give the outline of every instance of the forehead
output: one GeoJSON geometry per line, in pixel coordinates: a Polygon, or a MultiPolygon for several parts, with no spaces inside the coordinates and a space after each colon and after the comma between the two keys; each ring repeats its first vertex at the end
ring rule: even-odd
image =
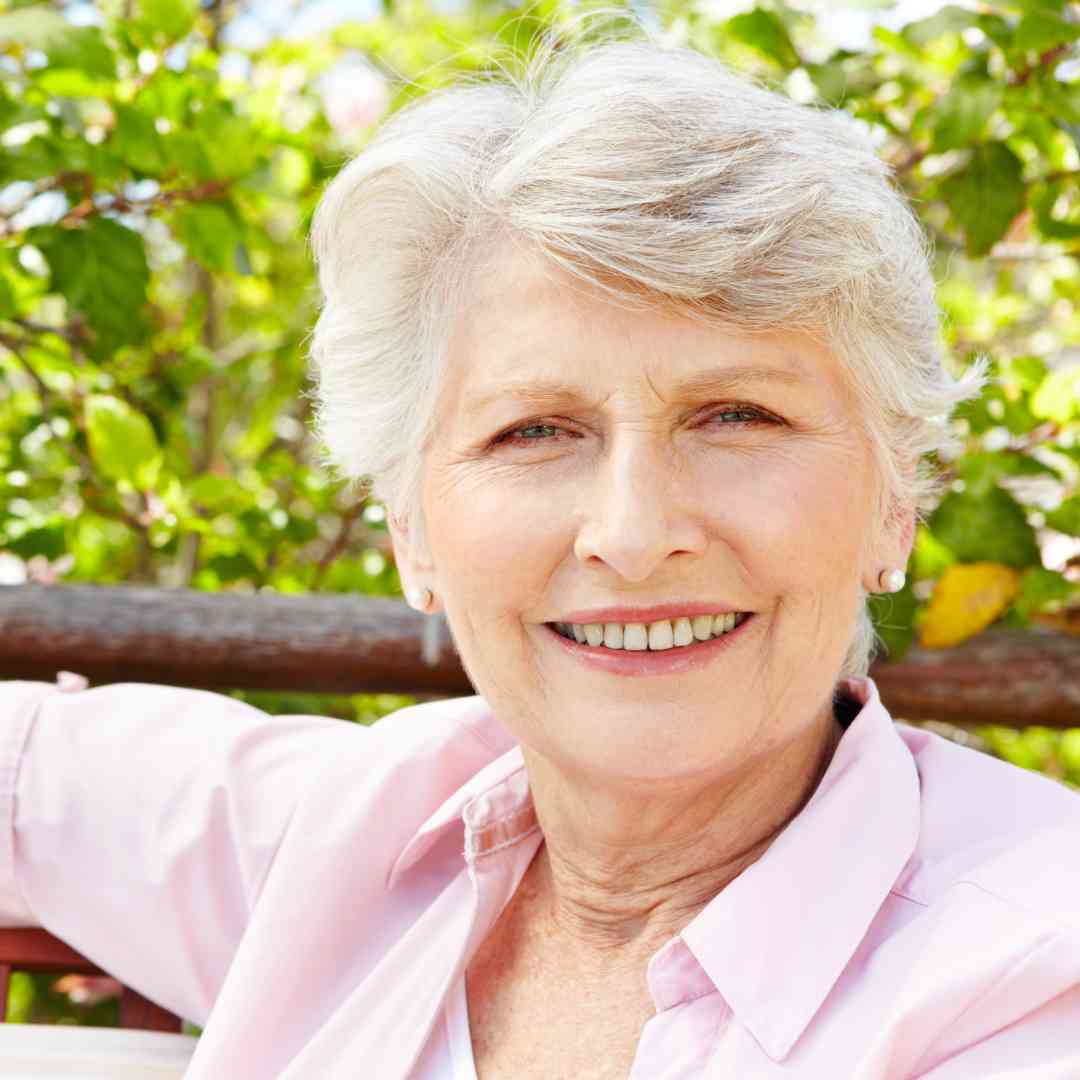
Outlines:
{"type": "Polygon", "coordinates": [[[654,388],[672,387],[712,371],[738,367],[770,370],[840,399],[847,399],[848,385],[840,361],[822,344],[804,334],[780,330],[752,334],[735,327],[721,327],[668,310],[627,308],[594,285],[576,277],[543,256],[513,246],[478,271],[451,329],[448,354],[450,385],[470,400],[497,395],[501,386],[519,387],[530,379],[580,383],[583,392],[642,374],[654,388]]]}

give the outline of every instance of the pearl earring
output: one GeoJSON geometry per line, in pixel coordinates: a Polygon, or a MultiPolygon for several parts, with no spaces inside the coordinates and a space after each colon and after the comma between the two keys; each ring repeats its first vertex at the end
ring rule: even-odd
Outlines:
{"type": "Polygon", "coordinates": [[[906,581],[906,575],[902,570],[896,569],[883,570],[879,576],[879,586],[881,592],[896,593],[903,589],[906,581]]]}
{"type": "Polygon", "coordinates": [[[433,594],[431,590],[425,587],[420,588],[412,588],[406,591],[406,596],[407,602],[414,608],[421,611],[426,611],[433,600],[433,594]]]}

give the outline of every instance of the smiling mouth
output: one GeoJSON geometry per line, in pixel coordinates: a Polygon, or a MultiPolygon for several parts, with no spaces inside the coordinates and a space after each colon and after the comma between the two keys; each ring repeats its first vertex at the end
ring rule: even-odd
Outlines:
{"type": "Polygon", "coordinates": [[[749,612],[730,612],[711,616],[686,617],[649,623],[609,623],[573,624],[558,622],[544,624],[555,633],[580,645],[613,652],[645,652],[678,651],[700,645],[730,633],[751,617],[749,612]]]}

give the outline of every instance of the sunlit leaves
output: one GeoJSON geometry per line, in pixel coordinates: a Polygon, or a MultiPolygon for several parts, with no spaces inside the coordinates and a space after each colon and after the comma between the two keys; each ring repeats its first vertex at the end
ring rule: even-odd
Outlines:
{"type": "Polygon", "coordinates": [[[194,23],[198,9],[197,0],[139,0],[136,6],[138,20],[157,44],[174,41],[183,37],[190,31],[194,23]]]}
{"type": "Polygon", "coordinates": [[[162,457],[155,433],[147,418],[121,399],[108,395],[91,395],[85,402],[85,418],[90,452],[97,466],[105,476],[140,489],[152,487],[157,480],[162,463],[162,457]]]}
{"type": "Polygon", "coordinates": [[[114,77],[116,72],[114,58],[98,27],[76,27],[58,11],[46,4],[21,8],[0,14],[0,44],[13,43],[28,49],[39,50],[45,54],[51,67],[76,69],[92,77],[106,79],[114,77]]]}
{"type": "Polygon", "coordinates": [[[1023,16],[1014,32],[1013,47],[1018,50],[1033,50],[1040,53],[1074,41],[1080,38],[1080,25],[1051,12],[1042,10],[1033,10],[1023,16]]]}
{"type": "Polygon", "coordinates": [[[1080,395],[1080,365],[1070,365],[1056,370],[1048,375],[1031,397],[1030,406],[1032,414],[1037,417],[1063,423],[1075,416],[1080,395]]]}
{"type": "Polygon", "coordinates": [[[730,18],[722,25],[722,33],[731,37],[752,48],[784,68],[791,68],[798,65],[799,58],[785,26],[778,16],[772,12],[761,8],[757,8],[730,18]]]}

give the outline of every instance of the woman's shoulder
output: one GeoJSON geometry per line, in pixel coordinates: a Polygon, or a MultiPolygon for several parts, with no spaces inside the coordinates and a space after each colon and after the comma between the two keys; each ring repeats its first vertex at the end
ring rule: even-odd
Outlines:
{"type": "Polygon", "coordinates": [[[1080,791],[1049,777],[1020,767],[926,730],[898,722],[897,730],[912,754],[918,776],[920,793],[920,830],[916,851],[896,892],[928,906],[964,888],[975,888],[1022,913],[1068,923],[1080,929],[1080,791]]]}

